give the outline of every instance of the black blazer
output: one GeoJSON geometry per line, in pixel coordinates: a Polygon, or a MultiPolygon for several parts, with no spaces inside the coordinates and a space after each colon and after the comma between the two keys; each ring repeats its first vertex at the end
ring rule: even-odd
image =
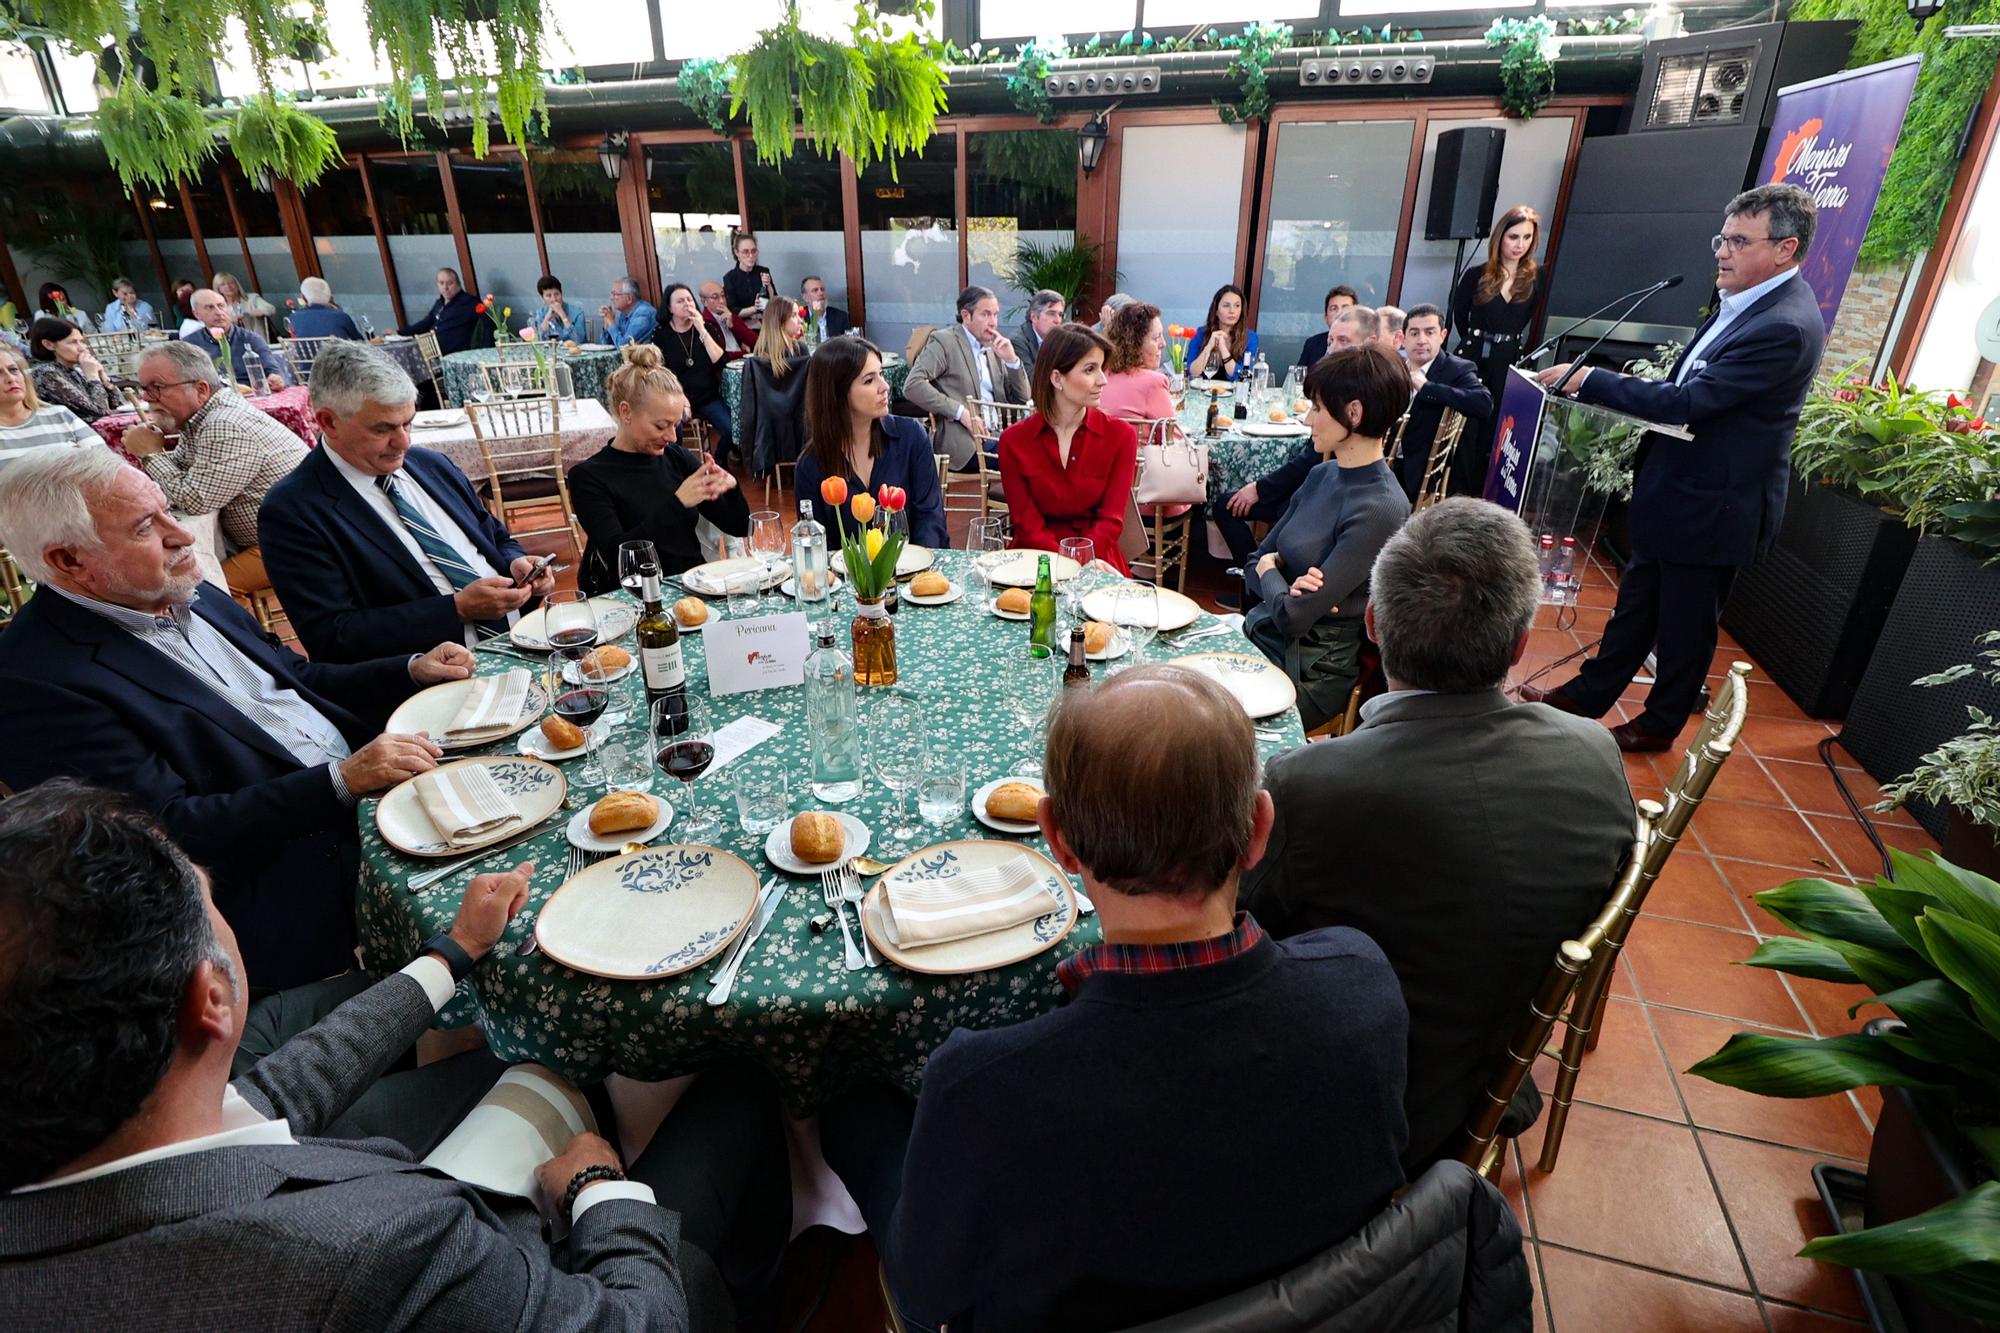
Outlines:
{"type": "MultiPolygon", "coordinates": [[[[0,778],[17,791],[65,774],[127,794],[157,817],[184,850],[210,871],[215,900],[237,936],[253,986],[288,987],[352,968],[353,899],[358,863],[356,812],[337,798],[325,765],[307,768],[214,690],[122,629],[49,588],[41,588],[0,638],[0,778]]],[[[245,610],[206,586],[193,608],[251,660],[322,713],[355,748],[374,737],[390,709],[414,690],[404,656],[347,666],[307,660],[271,644],[245,610]]]]}
{"type": "MultiPolygon", "coordinates": [[[[1398,472],[1407,494],[1413,501],[1445,409],[1454,410],[1471,420],[1483,421],[1491,417],[1494,407],[1493,398],[1473,362],[1441,351],[1426,371],[1426,382],[1413,398],[1403,436],[1398,472]]],[[[1476,448],[1479,437],[1476,428],[1468,428],[1469,434],[1461,437],[1461,447],[1476,448]]]]}
{"type": "Polygon", "coordinates": [[[803,403],[808,355],[788,357],[789,371],[782,379],[775,378],[768,363],[753,354],[743,360],[743,379],[739,418],[733,423],[736,442],[747,450],[756,476],[768,473],[776,462],[795,462],[801,452],[803,433],[803,403]]]}
{"type": "Polygon", "coordinates": [[[1326,355],[1330,332],[1323,330],[1307,339],[1296,364],[1308,370],[1326,355]]]}
{"type": "MultiPolygon", "coordinates": [[[[1822,355],[1825,326],[1815,295],[1802,277],[1792,277],[1756,302],[1703,351],[1681,385],[1593,369],[1576,392],[1577,399],[1664,424],[1685,425],[1695,436],[1690,442],[1650,433],[1641,444],[1630,508],[1630,535],[1634,553],[1689,565],[1738,566],[1749,564],[1774,544],[1785,508],[1790,452],[1799,414],[1822,355]]],[[[1691,350],[1715,319],[1711,314],[1688,345],[1691,350]]]]}
{"type": "MultiPolygon", "coordinates": [[[[462,641],[465,628],[450,594],[441,593],[386,523],[337,470],[326,448],[317,448],[266,495],[259,514],[259,538],[272,585],[308,654],[320,662],[355,662],[395,654],[422,653],[445,641],[462,641]]],[[[503,574],[524,551],[481,503],[465,475],[446,456],[419,447],[408,450],[403,470],[449,513],[495,570],[503,574]]]]}

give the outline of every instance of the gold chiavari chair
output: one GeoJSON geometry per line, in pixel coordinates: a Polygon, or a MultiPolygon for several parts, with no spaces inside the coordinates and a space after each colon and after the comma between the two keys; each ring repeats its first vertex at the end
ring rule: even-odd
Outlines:
{"type": "MultiPolygon", "coordinates": [[[[966,492],[957,488],[972,485],[977,477],[977,511],[982,519],[1007,513],[1007,504],[1000,483],[996,452],[987,446],[1008,428],[1034,414],[1033,405],[1006,403],[975,398],[967,400],[967,408],[981,414],[985,426],[986,440],[977,443],[975,450],[976,473],[951,473],[953,491],[969,498],[966,492]]],[[[970,513],[974,505],[955,506],[951,504],[952,490],[945,496],[947,508],[970,513]]],[[[934,421],[932,427],[933,439],[936,433],[934,421]]]]}
{"type": "Polygon", "coordinates": [[[487,391],[497,396],[509,398],[542,398],[573,399],[570,370],[544,353],[542,358],[505,357],[497,362],[482,362],[477,367],[487,391]]]}
{"type": "Polygon", "coordinates": [[[32,590],[31,585],[14,559],[4,548],[0,548],[0,627],[4,627],[25,604],[32,590]]]}
{"type": "Polygon", "coordinates": [[[1392,424],[1384,439],[1384,459],[1393,466],[1400,460],[1402,449],[1402,439],[1406,429],[1409,416],[1408,409],[1392,424]]]}
{"type": "Polygon", "coordinates": [[[561,400],[550,397],[468,404],[466,409],[486,466],[486,478],[477,486],[489,510],[509,527],[516,538],[566,532],[580,553],[585,543],[568,491],[559,421],[561,400]],[[516,527],[509,521],[512,511],[548,507],[552,500],[560,506],[561,523],[527,530],[516,527]]]}
{"type": "MultiPolygon", "coordinates": [[[[1135,566],[1143,564],[1152,571],[1153,581],[1165,587],[1170,573],[1176,590],[1184,590],[1193,532],[1192,507],[1154,504],[1138,506],[1135,495],[1140,476],[1134,471],[1135,501],[1128,511],[1128,521],[1136,515],[1146,535],[1146,550],[1131,561],[1135,566]],[[1181,513],[1169,514],[1169,509],[1180,508],[1181,513]]],[[[1181,425],[1176,417],[1160,418],[1128,418],[1141,445],[1166,445],[1181,440],[1181,425]]]]}
{"type": "Polygon", "coordinates": [[[321,351],[327,343],[340,340],[330,337],[286,337],[283,341],[283,351],[297,372],[300,384],[309,384],[311,368],[321,351]]]}
{"type": "Polygon", "coordinates": [[[1426,462],[1413,510],[1420,511],[1442,501],[1446,495],[1454,455],[1465,426],[1465,417],[1453,409],[1445,409],[1443,413],[1426,462]]]}
{"type": "Polygon", "coordinates": [[[1503,1116],[1531,1070],[1536,1057],[1562,1009],[1570,999],[1592,957],[1589,947],[1579,940],[1565,940],[1558,947],[1555,960],[1530,1002],[1529,1011],[1510,1042],[1505,1061],[1466,1124],[1457,1159],[1490,1180],[1497,1180],[1501,1172],[1505,1142],[1498,1133],[1503,1116]]]}
{"type": "Polygon", "coordinates": [[[442,407],[448,403],[442,379],[442,367],[443,355],[435,332],[426,332],[415,335],[415,341],[425,369],[431,384],[437,406],[442,407]]]}

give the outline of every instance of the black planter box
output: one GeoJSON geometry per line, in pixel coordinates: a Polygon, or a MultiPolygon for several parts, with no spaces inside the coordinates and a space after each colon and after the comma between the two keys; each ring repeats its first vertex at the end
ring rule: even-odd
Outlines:
{"type": "Polygon", "coordinates": [[[1917,535],[1902,522],[1845,493],[1794,478],[1778,542],[1766,556],[1741,571],[1720,623],[1809,716],[1831,718],[1846,716],[1917,544],[1917,535]]]}
{"type": "MultiPolygon", "coordinates": [[[[1920,757],[1967,729],[1969,705],[1991,712],[2000,711],[2000,690],[1975,677],[1946,686],[1916,687],[1913,680],[1974,659],[1977,636],[2000,626],[2000,565],[1990,566],[1944,538],[1924,537],[1906,573],[1847,715],[1840,742],[1872,777],[1887,783],[1912,769],[1920,757]]],[[[1944,837],[1946,810],[1925,800],[1912,800],[1909,812],[1935,837],[1944,837]]]]}

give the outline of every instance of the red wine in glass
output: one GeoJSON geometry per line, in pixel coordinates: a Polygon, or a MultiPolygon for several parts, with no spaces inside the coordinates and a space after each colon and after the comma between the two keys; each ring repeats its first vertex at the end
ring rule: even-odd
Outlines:
{"type": "Polygon", "coordinates": [[[550,647],[563,655],[567,660],[580,661],[598,642],[598,633],[594,628],[584,626],[561,629],[549,634],[550,647]]]}
{"type": "Polygon", "coordinates": [[[610,691],[600,688],[581,688],[558,695],[554,703],[554,713],[580,727],[590,727],[602,714],[608,706],[610,691]]]}
{"type": "Polygon", "coordinates": [[[707,740],[681,740],[673,743],[661,750],[658,756],[658,762],[663,771],[684,783],[692,783],[706,771],[713,759],[714,753],[713,747],[707,740]]]}

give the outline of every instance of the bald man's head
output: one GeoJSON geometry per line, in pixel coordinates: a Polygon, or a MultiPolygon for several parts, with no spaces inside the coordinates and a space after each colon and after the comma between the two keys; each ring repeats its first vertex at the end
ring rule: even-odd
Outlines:
{"type": "Polygon", "coordinates": [[[232,321],[227,301],[215,290],[203,288],[193,292],[189,302],[189,308],[195,318],[206,328],[229,327],[232,321]]]}

